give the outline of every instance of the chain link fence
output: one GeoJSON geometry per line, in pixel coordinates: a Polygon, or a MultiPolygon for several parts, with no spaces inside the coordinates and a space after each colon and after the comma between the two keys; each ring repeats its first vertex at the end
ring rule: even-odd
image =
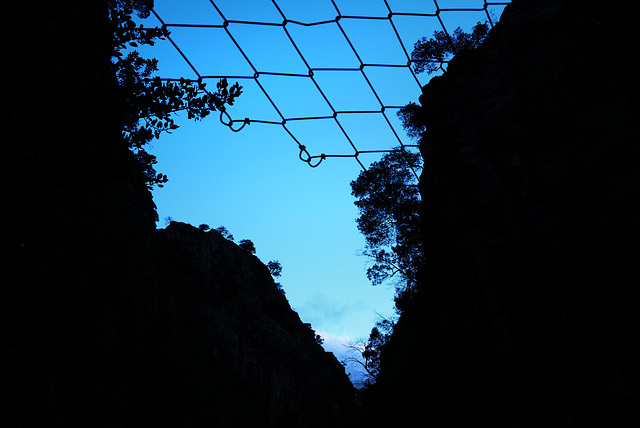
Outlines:
{"type": "MultiPolygon", "coordinates": [[[[153,14],[159,23],[171,32],[168,40],[192,78],[187,80],[200,82],[225,78],[239,82],[244,87],[243,96],[253,104],[262,104],[267,108],[251,112],[222,110],[219,120],[233,132],[241,132],[247,125],[260,124],[282,127],[297,146],[300,160],[315,168],[328,158],[350,158],[366,169],[360,155],[382,153],[398,150],[415,150],[417,145],[404,134],[397,112],[412,100],[416,100],[429,77],[416,75],[411,56],[413,45],[420,37],[429,37],[436,31],[443,31],[449,39],[457,27],[467,30],[477,22],[485,22],[492,28],[509,1],[495,2],[484,0],[448,0],[419,1],[385,0],[370,2],[331,0],[300,4],[287,0],[244,1],[240,2],[201,0],[193,5],[185,2],[178,13],[157,1],[153,14]],[[375,138],[358,136],[364,130],[376,133],[375,138]],[[318,143],[318,133],[323,141],[335,139],[325,147],[318,143]],[[183,13],[192,6],[191,13],[183,13]]],[[[437,64],[442,73],[446,69],[448,58],[437,64]]],[[[165,76],[163,80],[177,80],[180,76],[165,76]]]]}

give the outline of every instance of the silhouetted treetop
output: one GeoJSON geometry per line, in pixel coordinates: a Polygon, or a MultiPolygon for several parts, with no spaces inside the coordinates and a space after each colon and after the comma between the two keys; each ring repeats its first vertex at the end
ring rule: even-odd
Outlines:
{"type": "Polygon", "coordinates": [[[434,31],[434,37],[428,39],[424,37],[417,41],[411,54],[411,58],[415,73],[421,73],[426,72],[430,74],[436,71],[441,67],[443,62],[447,60],[452,56],[458,53],[475,49],[480,45],[487,35],[489,31],[489,27],[487,23],[479,22],[473,28],[472,33],[466,33],[459,27],[450,35],[444,31],[434,31]]]}
{"type": "Polygon", "coordinates": [[[381,318],[371,330],[368,340],[359,340],[355,342],[349,343],[345,346],[351,351],[355,351],[356,355],[345,358],[344,363],[354,363],[360,366],[364,370],[363,377],[363,384],[360,386],[365,389],[375,384],[378,375],[380,371],[380,361],[386,346],[390,341],[395,323],[394,319],[381,318]]]}
{"type": "Polygon", "coordinates": [[[149,0],[109,0],[109,14],[113,35],[112,53],[114,73],[119,85],[125,120],[123,128],[123,137],[143,169],[149,187],[156,185],[160,186],[167,181],[166,175],[156,172],[152,166],[157,162],[154,156],[145,151],[144,146],[154,138],[159,138],[162,132],[170,132],[178,128],[173,116],[176,112],[186,111],[188,119],[200,120],[209,115],[211,111],[224,111],[227,105],[231,105],[243,90],[238,83],[230,86],[226,79],[221,79],[213,92],[206,88],[207,84],[201,81],[193,81],[182,78],[176,81],[168,81],[152,75],[158,70],[158,60],[142,58],[137,50],[126,51],[144,45],[153,46],[157,40],[162,40],[170,34],[166,28],[144,28],[141,23],[138,27],[130,16],[135,9],[139,17],[146,18],[154,4],[149,0]]]}
{"type": "Polygon", "coordinates": [[[148,17],[154,5],[154,0],[108,0],[108,5],[109,9],[127,10],[130,15],[134,10],[138,16],[143,19],[148,17]]]}
{"type": "Polygon", "coordinates": [[[244,240],[239,241],[238,246],[243,249],[251,253],[251,254],[255,254],[256,250],[254,244],[251,240],[247,239],[242,239],[244,240]]]}
{"type": "Polygon", "coordinates": [[[374,163],[366,170],[361,172],[358,178],[351,182],[352,193],[357,199],[355,203],[359,210],[360,215],[357,220],[357,228],[365,235],[366,245],[364,253],[372,259],[373,264],[367,271],[367,276],[375,286],[398,274],[400,279],[397,288],[399,294],[415,285],[416,273],[422,258],[422,245],[420,239],[418,209],[420,199],[414,171],[421,168],[421,154],[400,150],[384,154],[380,161],[374,163]]]}
{"type": "Polygon", "coordinates": [[[234,239],[233,235],[229,232],[227,228],[223,226],[221,226],[213,230],[219,233],[226,239],[232,241],[234,241],[234,239]]]}
{"type": "Polygon", "coordinates": [[[411,102],[398,111],[397,115],[402,122],[403,127],[408,136],[412,138],[419,139],[426,128],[426,118],[424,115],[424,111],[420,105],[411,102]]]}
{"type": "Polygon", "coordinates": [[[280,262],[276,260],[272,260],[274,261],[270,261],[267,263],[267,267],[273,277],[280,277],[282,272],[282,266],[280,262]]]}

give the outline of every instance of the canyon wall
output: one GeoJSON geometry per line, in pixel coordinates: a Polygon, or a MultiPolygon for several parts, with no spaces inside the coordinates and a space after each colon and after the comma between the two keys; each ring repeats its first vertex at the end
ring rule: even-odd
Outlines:
{"type": "Polygon", "coordinates": [[[640,376],[640,298],[637,269],[640,237],[640,146],[637,110],[638,94],[629,53],[635,37],[628,20],[603,3],[592,7],[591,2],[514,0],[505,10],[499,22],[479,49],[454,56],[443,76],[433,78],[422,90],[420,114],[426,128],[419,145],[425,162],[420,184],[425,255],[419,291],[400,318],[382,363],[371,410],[389,408],[376,416],[380,426],[420,419],[438,426],[602,426],[622,426],[638,419],[640,376]]]}

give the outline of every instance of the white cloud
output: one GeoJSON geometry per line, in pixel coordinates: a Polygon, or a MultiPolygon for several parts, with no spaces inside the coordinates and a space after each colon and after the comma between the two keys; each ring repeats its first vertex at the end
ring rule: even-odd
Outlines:
{"type": "Polygon", "coordinates": [[[348,348],[348,345],[354,341],[348,334],[337,335],[324,331],[316,331],[317,334],[321,336],[324,341],[322,346],[325,350],[334,354],[339,361],[345,365],[345,370],[354,385],[359,386],[363,381],[365,373],[362,367],[357,363],[352,360],[354,357],[358,357],[358,353],[352,349],[348,348]],[[351,361],[347,360],[351,358],[351,361]]]}
{"type": "Polygon", "coordinates": [[[345,321],[345,315],[352,311],[349,304],[339,300],[331,298],[323,293],[316,293],[306,299],[300,309],[305,314],[305,318],[313,325],[335,325],[333,326],[343,325],[345,321]]]}
{"type": "Polygon", "coordinates": [[[325,350],[334,353],[339,360],[340,356],[345,353],[349,349],[345,346],[353,339],[345,333],[339,336],[325,331],[319,330],[321,331],[316,331],[316,334],[320,335],[324,341],[323,346],[325,350]]]}

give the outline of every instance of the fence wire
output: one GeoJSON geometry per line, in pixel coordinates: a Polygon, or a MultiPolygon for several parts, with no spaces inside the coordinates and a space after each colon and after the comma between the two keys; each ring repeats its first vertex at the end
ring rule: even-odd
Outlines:
{"type": "MultiPolygon", "coordinates": [[[[388,105],[383,102],[368,73],[371,69],[408,69],[412,80],[415,84],[416,98],[421,92],[422,85],[413,69],[410,54],[412,47],[406,45],[400,36],[398,23],[393,20],[399,17],[411,17],[437,21],[436,28],[441,28],[450,40],[452,32],[446,25],[442,17],[443,12],[479,12],[484,14],[490,27],[495,25],[497,18],[491,12],[492,8],[507,6],[511,1],[494,2],[483,0],[482,5],[478,0],[478,7],[443,7],[438,3],[457,4],[462,3],[443,0],[433,0],[435,9],[429,13],[393,10],[388,0],[383,0],[388,13],[384,15],[344,15],[335,0],[330,0],[336,14],[334,19],[311,22],[302,22],[289,19],[277,0],[270,0],[281,17],[282,22],[253,21],[228,19],[215,0],[207,0],[223,22],[219,24],[196,24],[172,22],[170,16],[162,16],[155,10],[151,11],[163,27],[168,29],[175,28],[221,29],[225,33],[254,73],[246,75],[232,75],[206,74],[197,68],[173,37],[169,36],[168,40],[198,79],[187,80],[200,82],[204,79],[252,80],[262,92],[279,117],[279,120],[247,117],[235,120],[225,108],[220,113],[220,121],[234,132],[240,132],[244,127],[253,123],[281,126],[297,145],[300,160],[312,167],[318,167],[326,158],[353,158],[364,171],[365,166],[359,157],[361,154],[386,153],[399,150],[403,151],[417,148],[417,144],[406,144],[400,137],[402,130],[393,125],[389,113],[405,106],[410,100],[403,105],[388,105]],[[240,24],[254,26],[280,27],[306,68],[306,73],[278,72],[258,69],[235,35],[231,24],[240,24]],[[289,29],[295,26],[310,27],[322,25],[335,25],[355,56],[359,65],[351,68],[311,67],[307,58],[289,29]],[[263,76],[280,76],[295,79],[308,79],[317,90],[332,114],[316,116],[286,116],[261,81],[263,76]],[[364,62],[355,45],[345,28],[345,21],[380,21],[389,23],[401,48],[405,62],[386,64],[364,62]],[[364,110],[341,110],[336,108],[316,77],[318,72],[343,72],[356,73],[362,76],[376,100],[377,108],[364,110]],[[298,121],[333,120],[353,151],[349,153],[329,153],[311,154],[305,142],[296,136],[289,125],[298,121]],[[357,114],[381,115],[392,132],[393,138],[388,144],[388,149],[373,149],[365,147],[358,147],[344,125],[344,117],[357,114]]],[[[439,68],[445,71],[448,60],[438,61],[439,68]]],[[[175,78],[160,78],[167,81],[176,80],[175,78]]],[[[433,34],[433,26],[424,25],[425,29],[430,27],[433,34]]],[[[420,36],[430,37],[431,33],[420,36]]],[[[414,170],[417,179],[420,175],[414,170]]]]}

